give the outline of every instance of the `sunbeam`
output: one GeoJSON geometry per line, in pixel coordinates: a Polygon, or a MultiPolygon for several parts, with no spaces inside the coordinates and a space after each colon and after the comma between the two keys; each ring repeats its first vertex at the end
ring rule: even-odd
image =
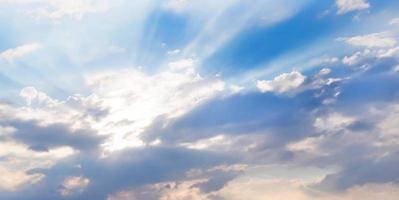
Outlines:
{"type": "Polygon", "coordinates": [[[397,200],[399,195],[399,43],[399,2],[395,0],[250,0],[4,0],[0,0],[0,200],[294,200],[397,200]]]}

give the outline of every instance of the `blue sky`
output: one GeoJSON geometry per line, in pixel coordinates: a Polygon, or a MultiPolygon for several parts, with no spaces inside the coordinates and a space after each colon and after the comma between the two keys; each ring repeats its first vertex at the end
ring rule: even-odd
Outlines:
{"type": "Polygon", "coordinates": [[[0,200],[133,200],[137,199],[156,200],[342,200],[373,199],[396,200],[399,195],[399,47],[399,2],[394,0],[254,0],[250,1],[230,0],[114,0],[0,0],[0,200]]]}

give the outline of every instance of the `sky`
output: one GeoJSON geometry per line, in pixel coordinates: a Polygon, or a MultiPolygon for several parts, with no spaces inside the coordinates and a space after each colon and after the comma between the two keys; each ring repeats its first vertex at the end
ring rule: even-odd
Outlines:
{"type": "Polygon", "coordinates": [[[397,200],[399,191],[399,0],[389,0],[156,0],[0,0],[0,200],[359,200],[397,200]]]}

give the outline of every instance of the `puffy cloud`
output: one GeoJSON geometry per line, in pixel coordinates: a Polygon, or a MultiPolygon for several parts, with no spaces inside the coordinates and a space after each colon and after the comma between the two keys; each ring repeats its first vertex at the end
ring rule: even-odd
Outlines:
{"type": "Polygon", "coordinates": [[[393,47],[393,48],[371,49],[366,49],[363,51],[358,51],[349,56],[344,56],[342,59],[342,63],[351,66],[363,66],[370,67],[378,65],[379,62],[382,63],[385,61],[389,61],[389,59],[395,58],[399,56],[399,47],[393,47]]]}
{"type": "MultiPolygon", "coordinates": [[[[197,197],[201,199],[221,197],[219,191],[226,191],[230,184],[236,180],[237,173],[217,174],[203,171],[226,162],[262,163],[272,162],[278,165],[282,162],[304,162],[310,165],[324,166],[334,163],[344,169],[348,168],[347,161],[368,152],[381,156],[382,152],[375,150],[370,138],[366,137],[359,137],[354,133],[366,130],[358,118],[346,113],[345,106],[351,107],[348,111],[356,109],[352,94],[365,84],[365,80],[378,85],[392,84],[389,73],[379,77],[383,81],[375,81],[375,76],[363,74],[361,79],[353,79],[327,84],[329,78],[323,78],[331,75],[333,69],[325,70],[307,78],[309,83],[303,83],[298,87],[304,87],[295,96],[277,95],[273,93],[243,93],[215,96],[221,92],[224,87],[216,87],[212,89],[210,85],[218,85],[222,81],[202,77],[192,71],[168,69],[160,73],[152,75],[136,70],[126,70],[112,73],[106,72],[86,77],[87,83],[95,95],[86,97],[74,94],[65,101],[51,99],[48,95],[37,95],[41,92],[31,88],[25,89],[21,96],[41,105],[29,105],[23,109],[38,116],[39,110],[48,114],[47,118],[22,115],[22,109],[2,107],[12,112],[4,111],[3,117],[17,119],[24,122],[39,118],[50,120],[56,114],[49,114],[57,109],[59,117],[58,121],[40,122],[40,132],[45,133],[47,129],[54,131],[55,126],[74,115],[80,116],[85,123],[63,125],[78,139],[83,127],[87,132],[89,127],[105,134],[109,131],[119,131],[108,135],[115,146],[124,146],[119,150],[99,159],[86,154],[91,150],[78,146],[79,142],[68,143],[65,137],[47,141],[51,151],[62,146],[70,146],[79,150],[79,154],[69,157],[50,168],[33,170],[44,177],[34,187],[49,187],[46,191],[61,191],[65,179],[69,177],[85,177],[91,181],[82,192],[77,192],[77,198],[117,199],[146,197],[148,199],[197,197]],[[121,140],[142,140],[145,145],[130,149],[112,138],[120,132],[121,140]],[[107,108],[107,113],[97,120],[87,116],[91,107],[107,108]],[[176,182],[177,186],[167,189],[154,190],[153,186],[166,181],[176,182]],[[337,98],[338,104],[322,105],[323,100],[332,97],[337,98]],[[132,177],[137,177],[133,180],[118,181],[115,177],[132,177]],[[128,131],[137,131],[139,135],[129,138],[128,131]],[[140,104],[144,110],[137,115],[130,113],[140,108],[140,104]],[[194,169],[200,169],[199,175],[187,174],[194,169]],[[147,118],[142,118],[141,113],[154,112],[147,118]],[[151,171],[152,176],[144,177],[139,174],[147,174],[146,169],[151,171]],[[342,88],[342,94],[336,96],[336,87],[342,88]],[[193,179],[202,181],[194,183],[185,182],[193,179]],[[160,97],[162,101],[153,101],[155,96],[160,97]],[[225,155],[235,155],[236,160],[230,158],[225,155]],[[203,89],[203,94],[192,88],[203,89]],[[328,107],[338,110],[331,113],[328,107]],[[147,108],[141,102],[149,102],[147,108]],[[136,126],[137,121],[143,123],[136,126]],[[152,146],[153,141],[159,141],[152,146]],[[169,105],[165,109],[162,105],[169,105]],[[196,97],[202,100],[195,101],[196,97]],[[169,158],[174,158],[172,163],[169,158]]],[[[366,179],[362,182],[352,182],[344,179],[330,183],[327,178],[318,185],[331,190],[338,188],[350,189],[355,186],[374,181],[366,179]]],[[[376,98],[387,100],[391,97],[377,94],[382,92],[369,87],[369,93],[359,93],[361,99],[372,102],[377,100],[366,98],[370,95],[376,98]]],[[[9,124],[2,124],[8,138],[20,131],[23,124],[9,124]]],[[[37,141],[13,138],[29,147],[33,144],[42,144],[37,141]]],[[[80,139],[85,145],[91,142],[80,139]]],[[[385,88],[391,95],[392,88],[385,88]]],[[[388,127],[388,122],[379,127],[388,127]]],[[[300,183],[304,187],[311,183],[300,183]]],[[[52,196],[44,192],[43,196],[52,196]]],[[[367,104],[360,102],[358,106],[367,104]]],[[[298,191],[298,195],[306,195],[298,191]]],[[[36,128],[26,128],[32,131],[36,128]]],[[[100,142],[93,145],[99,146],[100,142]]]]}
{"type": "Polygon", "coordinates": [[[38,182],[43,178],[43,174],[28,174],[22,171],[15,170],[11,169],[5,169],[4,167],[0,167],[0,172],[2,175],[0,178],[0,191],[2,190],[15,191],[23,185],[30,185],[34,184],[38,182]]]}
{"type": "MultiPolygon", "coordinates": [[[[192,64],[183,62],[177,65],[184,65],[184,69],[174,69],[168,68],[163,72],[152,75],[146,74],[138,70],[126,70],[110,73],[106,72],[92,75],[85,78],[93,94],[86,96],[77,94],[70,96],[65,100],[54,99],[33,87],[26,87],[21,90],[20,96],[26,101],[26,105],[20,106],[2,103],[0,107],[0,121],[2,134],[0,138],[5,142],[13,142],[23,146],[23,150],[35,154],[55,154],[60,157],[54,157],[48,165],[40,164],[19,170],[17,173],[26,175],[22,182],[10,184],[9,188],[14,187],[21,191],[26,191],[31,194],[32,198],[46,198],[55,199],[48,192],[70,197],[90,196],[94,198],[99,195],[99,199],[133,185],[143,185],[158,179],[156,177],[117,184],[114,182],[107,186],[103,185],[111,180],[111,176],[102,178],[92,174],[107,170],[110,175],[120,176],[130,170],[125,170],[123,166],[143,165],[137,168],[137,172],[142,172],[149,162],[160,163],[164,168],[165,162],[159,162],[163,153],[168,149],[157,151],[145,148],[141,152],[145,154],[153,154],[146,160],[132,160],[116,166],[107,166],[114,159],[120,161],[125,160],[125,156],[120,156],[115,152],[103,158],[108,160],[99,160],[98,156],[104,155],[104,151],[115,147],[122,151],[129,146],[119,141],[134,142],[137,135],[157,116],[177,117],[183,114],[204,101],[223,91],[224,83],[217,79],[202,77],[194,71],[192,64]],[[31,183],[33,188],[19,188],[26,183],[31,183]],[[29,177],[33,178],[40,175],[40,179],[33,183],[29,177]],[[70,173],[70,171],[83,170],[83,174],[70,173]],[[110,188],[98,193],[99,188],[110,188]],[[115,175],[115,170],[120,170],[120,175],[115,175]],[[77,158],[76,164],[68,163],[77,158]],[[149,102],[146,107],[142,102],[149,102]],[[94,157],[87,159],[88,154],[94,157]],[[60,162],[58,158],[65,159],[60,162]],[[89,185],[86,180],[91,180],[89,185]],[[91,162],[98,164],[93,166],[91,162]]],[[[185,158],[185,163],[176,168],[174,164],[164,170],[168,174],[172,169],[179,175],[170,179],[180,179],[192,167],[201,167],[202,163],[187,163],[185,158]]],[[[193,152],[185,152],[184,148],[170,150],[171,155],[187,153],[187,158],[194,156],[198,158],[203,157],[203,163],[215,163],[210,155],[193,152]]],[[[20,157],[21,162],[33,162],[25,157],[20,157]]],[[[0,197],[11,197],[12,193],[0,194],[0,197]]],[[[156,169],[162,177],[163,170],[156,169]]],[[[16,199],[22,199],[17,194],[16,199]]]]}
{"type": "Polygon", "coordinates": [[[338,14],[344,14],[349,12],[358,10],[362,10],[366,9],[370,7],[370,4],[366,1],[368,0],[336,0],[336,4],[338,8],[338,14]]]}
{"type": "Polygon", "coordinates": [[[71,146],[78,149],[87,148],[96,148],[102,141],[96,134],[110,136],[102,146],[108,151],[118,150],[128,147],[144,145],[138,136],[157,116],[175,117],[183,114],[195,106],[223,91],[225,83],[217,79],[201,77],[194,69],[194,60],[187,59],[172,62],[167,70],[154,75],[149,75],[137,70],[123,70],[119,72],[93,74],[85,79],[93,94],[86,96],[76,94],[69,97],[65,101],[53,99],[46,94],[33,87],[26,87],[21,90],[20,95],[26,102],[27,106],[21,107],[16,107],[3,104],[1,108],[5,125],[19,126],[12,138],[25,143],[33,148],[45,150],[61,145],[71,146]],[[28,134],[28,130],[35,132],[28,134]]]}
{"type": "Polygon", "coordinates": [[[113,132],[118,131],[119,133],[114,135],[113,139],[106,144],[110,150],[115,150],[130,146],[139,146],[143,143],[137,138],[141,133],[156,117],[163,116],[170,118],[180,116],[196,106],[220,93],[224,91],[225,83],[217,79],[202,77],[193,69],[194,60],[188,59],[174,62],[169,65],[172,69],[168,69],[160,73],[153,75],[149,75],[134,69],[124,70],[119,72],[98,74],[87,77],[87,83],[92,89],[94,93],[98,95],[109,109],[109,115],[103,120],[105,126],[100,124],[102,133],[113,132]],[[123,121],[127,121],[132,123],[118,123],[123,121]],[[126,142],[126,137],[130,138],[126,142]]]}
{"type": "Polygon", "coordinates": [[[9,62],[11,62],[15,59],[20,58],[33,52],[37,50],[41,47],[38,43],[28,43],[30,44],[25,44],[12,49],[9,49],[0,53],[0,58],[5,60],[9,62]]]}
{"type": "Polygon", "coordinates": [[[76,177],[69,177],[65,179],[62,185],[61,185],[59,189],[59,193],[63,196],[69,196],[78,194],[83,192],[84,190],[90,182],[90,180],[84,177],[80,177],[74,176],[76,177]]]}
{"type": "Polygon", "coordinates": [[[64,101],[51,98],[47,94],[32,87],[27,87],[20,90],[20,95],[26,102],[26,106],[15,106],[8,104],[0,103],[0,119],[4,121],[37,122],[38,125],[43,127],[54,124],[65,124],[72,129],[79,129],[90,128],[94,126],[95,122],[106,115],[108,111],[106,107],[102,103],[102,102],[97,96],[93,94],[86,97],[79,95],[73,95],[69,97],[64,101]]]}
{"type": "Polygon", "coordinates": [[[32,105],[32,103],[48,105],[53,105],[57,103],[58,102],[52,99],[43,92],[35,90],[37,89],[33,87],[24,87],[20,92],[20,96],[26,100],[27,105],[32,105]]]}
{"type": "MultiPolygon", "coordinates": [[[[0,173],[5,174],[0,179],[0,199],[19,200],[97,199],[101,200],[142,199],[154,200],[181,199],[287,199],[352,200],[361,198],[380,199],[395,199],[397,195],[397,143],[397,108],[389,105],[398,99],[397,86],[397,47],[391,41],[361,42],[359,38],[351,41],[357,46],[368,48],[343,58],[343,62],[352,67],[338,67],[338,57],[320,57],[310,62],[311,68],[301,67],[301,63],[293,63],[306,71],[294,71],[282,74],[271,80],[258,80],[258,91],[246,83],[241,76],[233,77],[225,82],[218,76],[200,74],[196,72],[202,57],[185,58],[173,61],[174,56],[163,55],[168,63],[154,70],[120,69],[112,63],[112,69],[101,70],[95,66],[82,75],[85,83],[77,87],[85,93],[53,95],[55,90],[39,89],[41,86],[23,88],[11,103],[0,103],[0,173]],[[272,163],[275,170],[266,170],[259,166],[272,163]],[[357,65],[367,65],[369,70],[358,70],[357,65]],[[284,170],[288,166],[296,167],[284,170]]],[[[202,45],[211,52],[231,37],[213,28],[230,19],[226,13],[235,13],[249,5],[247,14],[237,15],[239,24],[233,22],[231,34],[237,34],[251,20],[253,12],[263,12],[264,1],[232,5],[228,4],[218,7],[219,16],[211,20],[195,42],[212,41],[213,45],[202,45]],[[209,35],[221,35],[219,39],[209,35]]],[[[78,18],[97,12],[86,7],[91,1],[70,8],[78,11],[59,11],[57,6],[45,4],[36,5],[53,19],[78,18]]],[[[204,1],[174,1],[184,5],[173,8],[180,12],[187,8],[187,13],[191,14],[193,2],[204,5],[204,1]]],[[[174,46],[168,42],[170,48],[182,48],[181,56],[190,55],[199,48],[194,45],[189,52],[182,46],[174,46]]],[[[162,10],[162,14],[187,22],[186,15],[178,15],[162,10]]],[[[101,39],[109,31],[113,33],[121,29],[106,28],[101,25],[101,39]]],[[[109,52],[135,54],[129,49],[111,48],[109,52]]],[[[92,57],[90,53],[81,55],[95,61],[105,53],[92,57]]],[[[152,14],[143,26],[152,25],[152,14]]],[[[282,15],[297,18],[290,11],[282,15]]],[[[265,17],[266,21],[275,21],[273,17],[265,17]]],[[[180,55],[180,51],[172,51],[168,53],[180,55]]],[[[388,34],[384,38],[396,39],[388,34]]],[[[282,66],[293,64],[289,61],[282,66]]],[[[225,4],[225,0],[215,4],[225,4]]],[[[205,15],[211,19],[215,15],[205,15]]],[[[158,33],[148,35],[158,37],[158,33]]],[[[84,50],[76,49],[77,54],[84,50]]],[[[110,42],[104,37],[106,45],[110,42]]]]}
{"type": "Polygon", "coordinates": [[[300,87],[305,81],[306,77],[299,72],[297,71],[293,71],[289,73],[284,73],[276,77],[272,80],[258,80],[257,83],[257,88],[262,92],[273,92],[282,93],[291,91],[300,87]]]}
{"type": "Polygon", "coordinates": [[[353,65],[357,64],[361,61],[368,55],[370,54],[370,51],[368,50],[363,51],[365,52],[357,52],[354,54],[350,56],[345,56],[342,60],[343,63],[349,65],[353,65]]]}
{"type": "Polygon", "coordinates": [[[36,172],[30,172],[30,170],[37,168],[48,168],[54,165],[59,160],[70,156],[76,153],[73,149],[66,147],[55,148],[50,150],[46,152],[41,151],[39,152],[29,149],[26,145],[17,143],[13,141],[0,141],[0,147],[2,150],[0,153],[0,170],[2,174],[1,179],[0,187],[0,191],[6,191],[17,192],[23,189],[28,188],[33,186],[31,185],[36,185],[45,178],[44,174],[36,172]]]}
{"type": "Polygon", "coordinates": [[[323,117],[316,118],[314,125],[317,129],[317,130],[322,131],[333,132],[337,132],[344,129],[348,126],[355,122],[355,121],[356,120],[351,117],[345,116],[341,114],[337,113],[331,113],[327,116],[323,116],[323,117]]]}

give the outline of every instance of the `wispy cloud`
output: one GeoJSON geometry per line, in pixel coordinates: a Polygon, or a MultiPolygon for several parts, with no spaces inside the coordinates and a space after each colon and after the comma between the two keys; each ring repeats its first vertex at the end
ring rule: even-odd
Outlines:
{"type": "Polygon", "coordinates": [[[344,14],[352,11],[361,10],[367,9],[371,7],[367,0],[336,0],[336,4],[338,8],[337,14],[344,14]]]}
{"type": "Polygon", "coordinates": [[[0,53],[0,58],[1,58],[9,62],[11,62],[16,59],[20,58],[33,52],[37,50],[41,47],[41,45],[37,43],[29,43],[15,48],[9,49],[0,53]]]}

